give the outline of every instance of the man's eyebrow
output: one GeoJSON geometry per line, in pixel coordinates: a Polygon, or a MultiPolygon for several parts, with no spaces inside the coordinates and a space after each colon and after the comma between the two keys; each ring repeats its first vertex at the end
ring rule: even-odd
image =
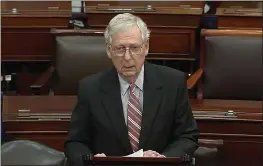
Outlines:
{"type": "Polygon", "coordinates": [[[140,46],[140,44],[136,43],[130,43],[132,44],[128,44],[126,45],[122,44],[114,46],[115,47],[120,47],[133,46],[140,46]]]}
{"type": "Polygon", "coordinates": [[[114,46],[117,47],[126,47],[123,45],[116,45],[118,46],[114,46]]]}

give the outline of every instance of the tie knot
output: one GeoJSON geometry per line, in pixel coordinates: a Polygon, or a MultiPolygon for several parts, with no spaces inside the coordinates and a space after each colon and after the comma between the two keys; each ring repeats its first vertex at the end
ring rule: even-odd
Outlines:
{"type": "Polygon", "coordinates": [[[133,84],[130,84],[130,92],[134,92],[136,86],[134,82],[133,84]]]}

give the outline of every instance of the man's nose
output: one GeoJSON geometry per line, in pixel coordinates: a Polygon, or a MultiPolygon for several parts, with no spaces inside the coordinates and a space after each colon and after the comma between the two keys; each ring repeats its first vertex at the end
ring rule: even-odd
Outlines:
{"type": "Polygon", "coordinates": [[[125,61],[126,60],[130,60],[132,58],[130,52],[130,50],[126,48],[124,56],[125,61]]]}

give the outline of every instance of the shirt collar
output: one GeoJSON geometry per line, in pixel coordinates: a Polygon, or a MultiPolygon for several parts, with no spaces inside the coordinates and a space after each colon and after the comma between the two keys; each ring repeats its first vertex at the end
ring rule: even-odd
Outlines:
{"type": "MultiPolygon", "coordinates": [[[[135,82],[136,87],[137,87],[142,91],[143,91],[143,87],[144,75],[144,65],[143,65],[138,77],[135,82]]],[[[129,87],[130,83],[125,80],[118,74],[119,79],[120,83],[121,92],[122,96],[123,94],[124,96],[127,91],[129,87]]]]}

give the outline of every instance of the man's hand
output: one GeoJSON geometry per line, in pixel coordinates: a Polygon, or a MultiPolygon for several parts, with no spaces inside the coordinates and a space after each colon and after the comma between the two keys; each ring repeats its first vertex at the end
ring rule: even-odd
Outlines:
{"type": "Polygon", "coordinates": [[[166,156],[162,155],[155,151],[149,150],[147,151],[145,151],[143,155],[143,157],[164,157],[166,156]]]}
{"type": "Polygon", "coordinates": [[[99,153],[99,154],[94,155],[94,157],[105,157],[107,156],[103,153],[99,153]]]}

